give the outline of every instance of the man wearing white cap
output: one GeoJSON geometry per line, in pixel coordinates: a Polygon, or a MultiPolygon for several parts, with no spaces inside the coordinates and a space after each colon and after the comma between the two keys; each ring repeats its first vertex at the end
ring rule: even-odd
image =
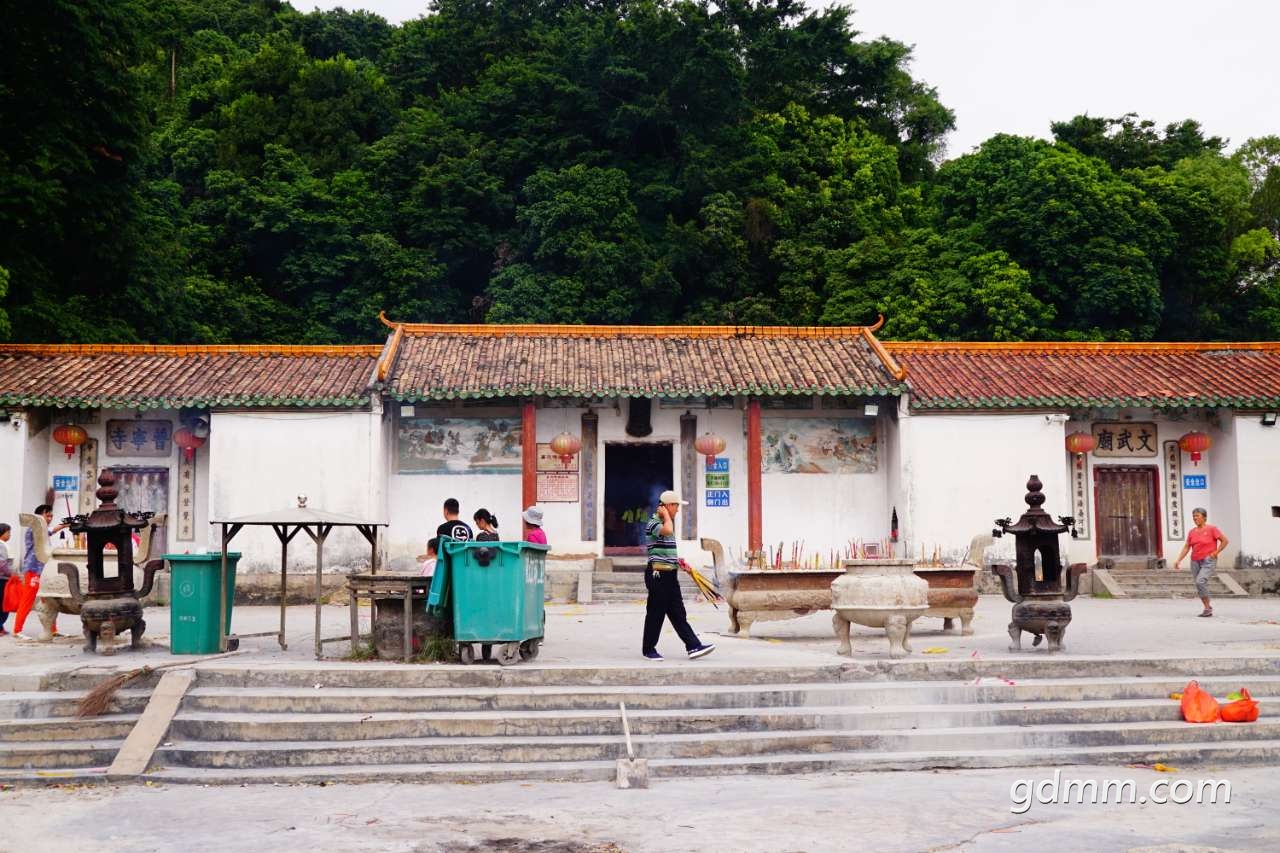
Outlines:
{"type": "Polygon", "coordinates": [[[645,581],[648,594],[642,648],[642,654],[646,659],[660,661],[664,659],[656,648],[664,620],[668,619],[684,644],[690,659],[700,658],[715,650],[715,645],[702,643],[689,625],[676,572],[680,569],[674,520],[681,506],[688,505],[673,491],[667,490],[660,495],[657,509],[645,526],[648,561],[645,572],[645,581]]]}

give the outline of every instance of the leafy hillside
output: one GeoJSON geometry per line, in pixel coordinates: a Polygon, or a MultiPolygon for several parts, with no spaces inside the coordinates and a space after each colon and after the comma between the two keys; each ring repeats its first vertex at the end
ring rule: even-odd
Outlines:
{"type": "Polygon", "coordinates": [[[380,338],[377,312],[416,321],[857,324],[886,314],[888,337],[963,339],[1280,339],[1280,137],[1253,140],[1231,154],[1192,120],[1160,129],[1138,119],[1077,117],[1052,126],[1053,142],[998,135],[970,154],[945,162],[941,142],[954,119],[929,85],[911,78],[904,44],[859,37],[851,10],[812,11],[794,0],[443,0],[401,27],[364,12],[302,13],[270,0],[48,0],[10,18],[0,37],[0,337],[20,341],[342,342],[380,338]]]}

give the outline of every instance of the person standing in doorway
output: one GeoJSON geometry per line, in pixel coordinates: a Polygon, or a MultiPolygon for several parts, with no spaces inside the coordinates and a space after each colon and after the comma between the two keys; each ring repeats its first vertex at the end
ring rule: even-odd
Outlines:
{"type": "Polygon", "coordinates": [[[1218,527],[1207,524],[1207,509],[1196,507],[1191,514],[1196,526],[1188,533],[1186,543],[1175,561],[1174,570],[1179,569],[1182,561],[1190,551],[1192,566],[1192,570],[1197,592],[1203,604],[1203,610],[1199,617],[1213,617],[1213,611],[1208,590],[1208,583],[1215,573],[1217,557],[1230,543],[1218,527]]]}
{"type": "Polygon", "coordinates": [[[437,527],[437,537],[449,537],[457,541],[470,541],[474,538],[472,528],[464,521],[460,520],[460,504],[456,498],[448,498],[443,505],[443,513],[445,521],[437,527]]]}
{"type": "Polygon", "coordinates": [[[681,506],[686,505],[674,491],[667,490],[660,495],[657,508],[646,524],[644,530],[647,547],[647,563],[645,571],[645,583],[648,594],[642,644],[642,656],[649,660],[660,661],[665,658],[656,649],[664,621],[669,619],[677,634],[684,643],[689,659],[700,658],[714,651],[715,645],[702,643],[688,622],[677,573],[681,569],[674,523],[681,506]]]}

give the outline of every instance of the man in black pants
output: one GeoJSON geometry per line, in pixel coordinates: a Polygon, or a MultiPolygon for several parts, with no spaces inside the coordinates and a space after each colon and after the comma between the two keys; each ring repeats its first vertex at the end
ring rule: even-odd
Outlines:
{"type": "Polygon", "coordinates": [[[645,527],[648,561],[645,572],[645,581],[648,594],[642,648],[642,654],[646,659],[660,661],[665,659],[656,649],[664,619],[668,619],[685,645],[689,659],[697,659],[715,650],[714,644],[703,644],[688,623],[677,574],[680,568],[674,522],[680,506],[687,504],[674,492],[669,490],[660,495],[658,508],[645,527]]]}

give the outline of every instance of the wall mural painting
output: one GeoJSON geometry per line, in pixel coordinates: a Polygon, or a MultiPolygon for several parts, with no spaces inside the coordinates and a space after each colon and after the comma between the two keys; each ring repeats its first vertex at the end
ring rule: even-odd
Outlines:
{"type": "Polygon", "coordinates": [[[519,419],[447,418],[401,418],[398,425],[397,444],[398,472],[405,473],[462,474],[518,474],[521,470],[521,427],[519,419]]]}
{"type": "Polygon", "coordinates": [[[762,422],[763,468],[764,473],[874,473],[878,465],[875,419],[763,418],[762,422]]]}

